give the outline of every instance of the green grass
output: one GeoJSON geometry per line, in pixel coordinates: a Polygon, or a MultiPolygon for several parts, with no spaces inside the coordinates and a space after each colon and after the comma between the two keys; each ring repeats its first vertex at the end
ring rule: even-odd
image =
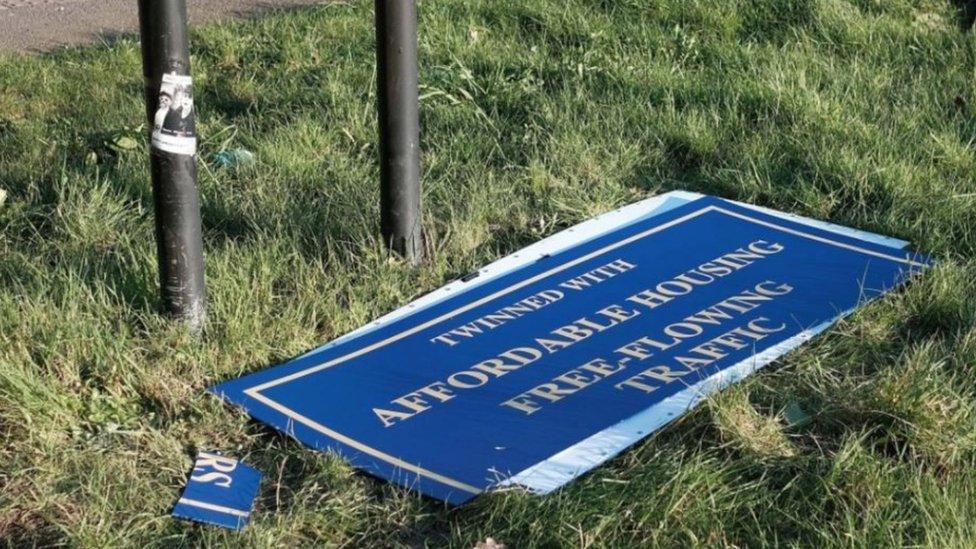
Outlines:
{"type": "Polygon", "coordinates": [[[976,44],[954,3],[940,0],[424,0],[421,5],[423,155],[429,263],[414,271],[387,255],[379,239],[371,2],[339,4],[195,30],[192,43],[201,119],[201,186],[211,309],[204,339],[188,338],[159,315],[139,48],[134,40],[38,56],[0,57],[0,186],[9,194],[0,209],[0,539],[11,545],[140,546],[198,545],[469,546],[488,535],[515,547],[678,545],[972,546],[976,541],[976,44]],[[576,222],[655,193],[678,188],[711,193],[908,239],[940,259],[939,266],[907,289],[873,304],[821,337],[557,493],[543,498],[505,491],[455,510],[356,473],[339,459],[307,450],[203,393],[212,384],[283,361],[369,321],[471,270],[576,222]],[[240,535],[168,518],[197,448],[218,448],[245,458],[266,473],[253,523],[240,535]],[[234,146],[254,150],[259,162],[235,169],[217,168],[213,154],[234,146]],[[812,415],[811,423],[790,427],[783,417],[793,402],[812,415]],[[136,150],[114,150],[109,144],[120,135],[137,138],[136,150]]]}

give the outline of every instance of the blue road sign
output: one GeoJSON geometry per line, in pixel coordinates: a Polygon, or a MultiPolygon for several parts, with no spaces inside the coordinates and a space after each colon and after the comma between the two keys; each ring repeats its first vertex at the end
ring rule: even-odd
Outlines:
{"type": "Polygon", "coordinates": [[[501,486],[521,486],[540,493],[551,491],[608,459],[686,411],[704,397],[793,349],[860,305],[892,289],[929,265],[929,259],[911,252],[707,196],[616,229],[510,271],[368,331],[283,364],[212,388],[213,392],[315,449],[336,451],[361,470],[452,503],[461,503],[486,490],[501,486]]]}
{"type": "Polygon", "coordinates": [[[261,478],[261,473],[233,458],[211,453],[201,452],[196,459],[193,470],[182,495],[172,512],[175,517],[219,526],[237,530],[242,529],[248,522],[254,500],[257,494],[261,478]]]}

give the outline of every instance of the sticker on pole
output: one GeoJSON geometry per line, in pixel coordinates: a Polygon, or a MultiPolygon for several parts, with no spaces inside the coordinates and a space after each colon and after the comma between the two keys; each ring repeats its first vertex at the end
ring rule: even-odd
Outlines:
{"type": "Polygon", "coordinates": [[[192,77],[174,74],[163,74],[158,99],[158,106],[153,118],[151,141],[153,147],[159,150],[180,155],[195,155],[197,148],[192,77]]]}
{"type": "Polygon", "coordinates": [[[175,517],[238,530],[242,529],[248,522],[254,500],[257,494],[261,478],[261,473],[235,459],[217,454],[201,452],[197,458],[189,480],[183,493],[172,512],[175,517]]]}
{"type": "Polygon", "coordinates": [[[646,203],[570,229],[418,301],[372,326],[282,365],[218,385],[210,390],[313,448],[338,453],[363,471],[456,504],[495,487],[517,486],[547,494],[603,462],[687,411],[708,395],[745,376],[805,342],[848,313],[904,283],[929,265],[928,258],[905,250],[900,241],[701,195],[690,200],[646,203]]]}

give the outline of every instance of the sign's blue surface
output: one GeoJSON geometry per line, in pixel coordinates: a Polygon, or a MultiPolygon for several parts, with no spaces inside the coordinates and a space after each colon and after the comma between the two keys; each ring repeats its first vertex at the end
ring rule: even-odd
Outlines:
{"type": "Polygon", "coordinates": [[[175,506],[172,513],[175,517],[219,526],[236,530],[242,529],[248,522],[253,503],[258,491],[262,474],[255,469],[233,458],[211,453],[201,452],[196,459],[193,470],[182,495],[175,506]]]}
{"type": "Polygon", "coordinates": [[[361,470],[458,504],[491,487],[514,483],[545,491],[547,472],[559,485],[612,456],[681,412],[720,384],[707,385],[733,371],[740,377],[796,346],[857,306],[897,286],[929,263],[916,254],[804,225],[715,198],[705,198],[619,229],[489,281],[363,335],[274,368],[219,385],[211,390],[316,449],[336,451],[361,470]]]}

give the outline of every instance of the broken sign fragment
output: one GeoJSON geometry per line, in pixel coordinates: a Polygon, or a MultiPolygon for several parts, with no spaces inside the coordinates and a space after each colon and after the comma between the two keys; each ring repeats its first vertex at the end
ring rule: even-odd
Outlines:
{"type": "Polygon", "coordinates": [[[198,456],[182,496],[178,501],[172,513],[175,517],[238,530],[247,525],[262,475],[259,471],[232,458],[212,453],[201,452],[198,456]]]}

